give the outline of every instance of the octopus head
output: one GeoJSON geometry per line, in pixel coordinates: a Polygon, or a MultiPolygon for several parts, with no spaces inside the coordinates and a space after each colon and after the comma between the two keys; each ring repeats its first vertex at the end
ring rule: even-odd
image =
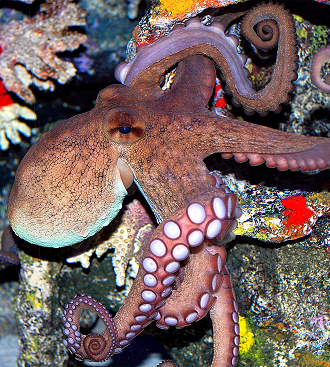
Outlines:
{"type": "MultiPolygon", "coordinates": [[[[131,128],[129,124],[124,125],[115,120],[125,115],[121,109],[118,113],[118,99],[124,86],[114,86],[100,93],[95,108],[87,113],[81,114],[63,122],[45,134],[41,138],[29,151],[19,165],[13,187],[10,195],[8,207],[8,215],[11,227],[18,236],[31,243],[48,247],[59,247],[68,246],[81,241],[91,236],[108,224],[117,214],[121,207],[128,188],[133,183],[133,173],[121,155],[121,145],[116,136],[122,134],[126,140],[131,128]]],[[[140,129],[135,129],[136,134],[140,133],[140,129]]]]}

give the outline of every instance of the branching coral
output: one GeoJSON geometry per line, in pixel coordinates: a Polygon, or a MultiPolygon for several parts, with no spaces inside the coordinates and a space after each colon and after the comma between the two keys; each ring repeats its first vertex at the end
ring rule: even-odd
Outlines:
{"type": "Polygon", "coordinates": [[[90,258],[94,252],[99,259],[102,256],[110,249],[114,249],[113,260],[113,265],[116,276],[116,284],[120,287],[125,285],[126,270],[129,263],[135,268],[134,264],[138,261],[137,257],[139,251],[148,240],[154,229],[152,222],[149,216],[142,205],[138,200],[133,200],[133,202],[129,203],[126,208],[122,217],[121,221],[117,227],[106,240],[102,242],[94,248],[90,249],[89,246],[87,251],[72,256],[67,259],[68,263],[80,262],[84,268],[88,268],[90,265],[90,258]]]}
{"type": "Polygon", "coordinates": [[[54,90],[54,84],[49,78],[54,79],[63,84],[69,81],[76,74],[76,69],[72,63],[59,58],[56,54],[67,50],[74,50],[87,40],[86,36],[76,31],[68,30],[72,26],[81,26],[86,24],[84,10],[80,9],[70,0],[49,1],[41,5],[39,13],[30,19],[26,17],[19,21],[13,20],[0,27],[0,44],[2,51],[0,58],[0,76],[7,90],[15,93],[27,103],[32,103],[36,100],[29,86],[34,85],[43,90],[54,90]]]}
{"type": "Polygon", "coordinates": [[[20,144],[21,140],[19,133],[21,133],[29,138],[31,135],[31,131],[30,127],[23,122],[19,121],[20,116],[21,117],[28,120],[36,120],[36,114],[30,109],[24,106],[22,106],[14,102],[13,104],[0,108],[0,150],[8,150],[10,141],[14,144],[20,144]]]}

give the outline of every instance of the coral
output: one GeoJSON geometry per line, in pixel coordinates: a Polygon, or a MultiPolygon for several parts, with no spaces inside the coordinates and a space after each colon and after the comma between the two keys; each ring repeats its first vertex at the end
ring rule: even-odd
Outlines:
{"type": "Polygon", "coordinates": [[[314,212],[306,207],[306,198],[300,195],[292,196],[281,200],[282,205],[285,207],[285,211],[283,213],[285,219],[283,223],[285,226],[289,227],[297,225],[301,225],[309,219],[314,213],[314,212]]]}
{"type": "Polygon", "coordinates": [[[203,0],[199,1],[189,0],[183,0],[179,1],[173,0],[160,0],[160,10],[163,14],[172,18],[183,19],[192,14],[196,14],[207,8],[212,7],[221,7],[240,2],[242,0],[203,0]]]}
{"type": "Polygon", "coordinates": [[[115,249],[112,259],[115,275],[116,273],[116,282],[117,286],[121,286],[125,285],[126,271],[129,262],[132,269],[129,275],[134,278],[137,273],[139,260],[136,256],[143,244],[146,244],[154,229],[154,226],[150,223],[141,226],[141,223],[132,222],[132,226],[127,226],[128,218],[123,218],[122,224],[112,236],[100,246],[96,249],[96,256],[101,257],[104,252],[111,248],[115,249]]]}
{"type": "Polygon", "coordinates": [[[35,98],[29,86],[33,85],[42,90],[54,90],[54,83],[50,79],[56,79],[61,85],[66,83],[77,73],[73,63],[61,59],[55,54],[68,50],[74,50],[87,40],[86,36],[76,31],[70,31],[69,27],[86,25],[85,12],[77,7],[78,6],[70,0],[49,1],[41,5],[40,12],[30,19],[26,17],[21,21],[13,20],[0,27],[0,44],[2,51],[0,58],[0,75],[7,91],[14,92],[27,103],[33,103],[35,98]]]}
{"type": "Polygon", "coordinates": [[[138,200],[134,200],[133,202],[128,204],[118,228],[113,232],[109,238],[98,246],[95,251],[98,258],[99,258],[110,249],[114,249],[115,251],[112,258],[113,265],[116,276],[116,284],[122,287],[125,283],[126,269],[129,262],[140,247],[141,241],[141,236],[144,237],[144,232],[148,238],[153,231],[154,227],[150,218],[141,204],[138,200]]]}
{"type": "Polygon", "coordinates": [[[219,171],[214,171],[225,183],[230,189],[238,195],[243,214],[238,220],[238,225],[234,233],[263,241],[276,242],[281,242],[298,238],[310,234],[318,218],[329,213],[330,209],[330,196],[329,192],[325,190],[320,192],[305,192],[300,189],[294,190],[287,189],[282,191],[274,187],[269,187],[258,185],[252,185],[248,181],[236,179],[233,175],[224,176],[219,171]]]}
{"type": "Polygon", "coordinates": [[[32,136],[31,135],[31,128],[23,122],[19,121],[19,118],[23,118],[27,120],[36,120],[36,114],[30,109],[24,106],[22,106],[16,103],[10,104],[12,105],[5,106],[0,109],[0,150],[7,150],[11,141],[14,144],[18,144],[21,142],[20,133],[28,137],[32,136]]]}
{"type": "Polygon", "coordinates": [[[6,150],[9,148],[10,140],[13,144],[17,144],[21,142],[20,133],[28,137],[32,136],[31,135],[31,130],[29,126],[19,120],[19,118],[23,118],[29,120],[36,120],[36,114],[30,109],[24,106],[22,106],[14,102],[8,93],[5,89],[3,84],[0,79],[0,150],[6,150]]]}
{"type": "Polygon", "coordinates": [[[112,257],[112,261],[116,278],[116,285],[120,287],[125,286],[126,272],[129,261],[131,263],[132,271],[130,274],[131,277],[135,277],[138,266],[138,260],[135,256],[147,241],[154,229],[151,219],[140,202],[136,199],[127,205],[119,223],[107,239],[102,242],[94,248],[87,247],[85,252],[67,258],[68,263],[80,262],[84,268],[89,268],[91,256],[95,253],[99,259],[110,249],[114,249],[114,253],[112,257]]]}
{"type": "Polygon", "coordinates": [[[166,0],[162,0],[161,3],[161,8],[168,12],[173,16],[175,16],[181,13],[186,13],[196,4],[194,0],[180,1],[166,0]]]}
{"type": "Polygon", "coordinates": [[[251,348],[253,345],[255,341],[253,332],[249,329],[248,323],[245,317],[241,316],[239,316],[240,336],[240,343],[239,347],[240,349],[240,353],[243,354],[247,353],[251,348]]]}
{"type": "MultiPolygon", "coordinates": [[[[59,297],[60,289],[58,283],[58,275],[62,265],[57,261],[51,261],[35,258],[20,250],[20,256],[21,264],[19,293],[16,299],[16,307],[18,314],[18,327],[20,335],[25,335],[20,341],[20,354],[18,360],[18,366],[44,367],[61,366],[66,365],[68,357],[64,352],[61,342],[60,323],[60,318],[58,314],[58,308],[54,307],[54,300],[59,297]]],[[[35,256],[40,251],[36,250],[35,256]]]]}

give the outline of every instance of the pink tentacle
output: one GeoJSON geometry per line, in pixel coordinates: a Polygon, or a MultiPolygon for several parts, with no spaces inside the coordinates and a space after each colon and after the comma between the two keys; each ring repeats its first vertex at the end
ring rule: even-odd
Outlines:
{"type": "Polygon", "coordinates": [[[270,168],[276,168],[280,171],[288,170],[295,171],[300,170],[303,172],[308,172],[321,171],[329,168],[330,164],[329,151],[329,147],[327,143],[325,143],[301,152],[285,153],[274,154],[258,153],[242,153],[238,152],[228,153],[223,153],[221,157],[227,159],[234,155],[236,161],[240,163],[249,160],[251,166],[259,165],[265,162],[266,166],[270,168]]]}
{"type": "Polygon", "coordinates": [[[75,295],[73,300],[66,304],[62,319],[64,323],[64,335],[68,337],[63,342],[70,352],[74,354],[76,359],[81,361],[85,359],[92,361],[96,361],[100,362],[109,359],[113,353],[117,343],[117,332],[114,321],[105,307],[101,303],[94,299],[89,295],[82,294],[80,295],[75,295]],[[106,327],[104,331],[100,334],[95,334],[83,335],[80,331],[80,318],[81,314],[84,309],[88,309],[94,311],[101,319],[106,327]]]}
{"type": "MultiPolygon", "coordinates": [[[[154,319],[159,320],[158,310],[172,298],[172,286],[176,279],[182,261],[186,259],[194,249],[203,244],[206,238],[212,240],[216,238],[220,241],[224,240],[235,224],[235,218],[241,214],[237,207],[237,200],[235,195],[227,192],[222,188],[216,190],[214,194],[200,200],[194,200],[185,208],[181,208],[161,224],[155,231],[148,247],[144,252],[145,256],[141,264],[137,278],[124,304],[115,316],[115,320],[118,331],[118,346],[115,352],[120,352],[120,348],[127,347],[130,339],[139,333],[154,319]],[[133,334],[130,329],[133,324],[137,327],[133,334]]],[[[159,321],[159,325],[165,328],[176,325],[182,327],[194,321],[194,312],[184,313],[185,319],[175,315],[164,317],[164,322],[159,321]]],[[[204,292],[198,300],[200,306],[198,319],[204,316],[213,303],[210,292],[204,292]]]]}
{"type": "Polygon", "coordinates": [[[214,296],[218,299],[210,311],[213,327],[214,352],[213,361],[211,367],[233,367],[237,365],[239,348],[239,325],[238,323],[239,319],[237,306],[230,278],[226,265],[222,269],[222,274],[224,278],[222,286],[214,296]]]}
{"type": "Polygon", "coordinates": [[[158,326],[165,327],[174,326],[181,327],[203,317],[212,306],[215,300],[211,293],[217,292],[221,284],[221,278],[220,273],[226,257],[224,248],[220,246],[216,253],[210,253],[207,249],[206,243],[213,240],[224,241],[232,239],[229,234],[241,212],[237,207],[237,199],[234,194],[226,191],[222,182],[218,178],[215,191],[190,202],[186,208],[181,208],[167,219],[155,230],[152,239],[144,253],[145,257],[142,262],[136,279],[130,292],[124,303],[113,319],[109,315],[104,306],[90,296],[76,296],[66,307],[63,318],[65,328],[64,332],[67,338],[64,342],[71,352],[76,354],[76,358],[99,361],[107,359],[114,353],[118,353],[154,319],[158,319],[158,326]],[[201,282],[202,292],[196,296],[196,310],[182,309],[180,314],[167,315],[163,312],[160,320],[158,311],[167,301],[181,266],[181,262],[190,256],[193,251],[201,251],[210,265],[209,275],[201,282]],[[90,309],[99,315],[107,327],[101,335],[80,335],[79,320],[81,313],[84,308],[90,309]]]}

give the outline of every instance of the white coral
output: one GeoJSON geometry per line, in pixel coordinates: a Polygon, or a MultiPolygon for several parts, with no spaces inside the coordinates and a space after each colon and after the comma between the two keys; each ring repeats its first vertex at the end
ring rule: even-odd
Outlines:
{"type": "Polygon", "coordinates": [[[113,230],[108,238],[99,243],[97,236],[92,240],[93,248],[89,242],[83,242],[78,249],[71,249],[71,256],[65,260],[69,263],[73,263],[80,262],[84,268],[90,267],[90,258],[95,253],[98,258],[102,257],[110,248],[115,250],[112,256],[112,262],[116,278],[116,283],[118,287],[127,286],[127,278],[131,277],[135,278],[137,273],[138,267],[139,250],[145,246],[149,241],[150,237],[154,230],[154,226],[149,216],[140,202],[135,199],[131,203],[127,204],[120,222],[116,224],[116,221],[112,222],[113,230]],[[98,243],[95,248],[95,243],[98,243]],[[128,264],[130,265],[128,270],[128,264]]]}
{"type": "Polygon", "coordinates": [[[8,149],[11,141],[14,144],[18,144],[22,141],[20,135],[20,133],[28,137],[32,136],[31,135],[31,128],[23,122],[18,119],[21,118],[28,120],[36,120],[37,116],[32,110],[24,106],[14,103],[10,105],[5,106],[0,109],[0,149],[4,151],[8,149]]]}

